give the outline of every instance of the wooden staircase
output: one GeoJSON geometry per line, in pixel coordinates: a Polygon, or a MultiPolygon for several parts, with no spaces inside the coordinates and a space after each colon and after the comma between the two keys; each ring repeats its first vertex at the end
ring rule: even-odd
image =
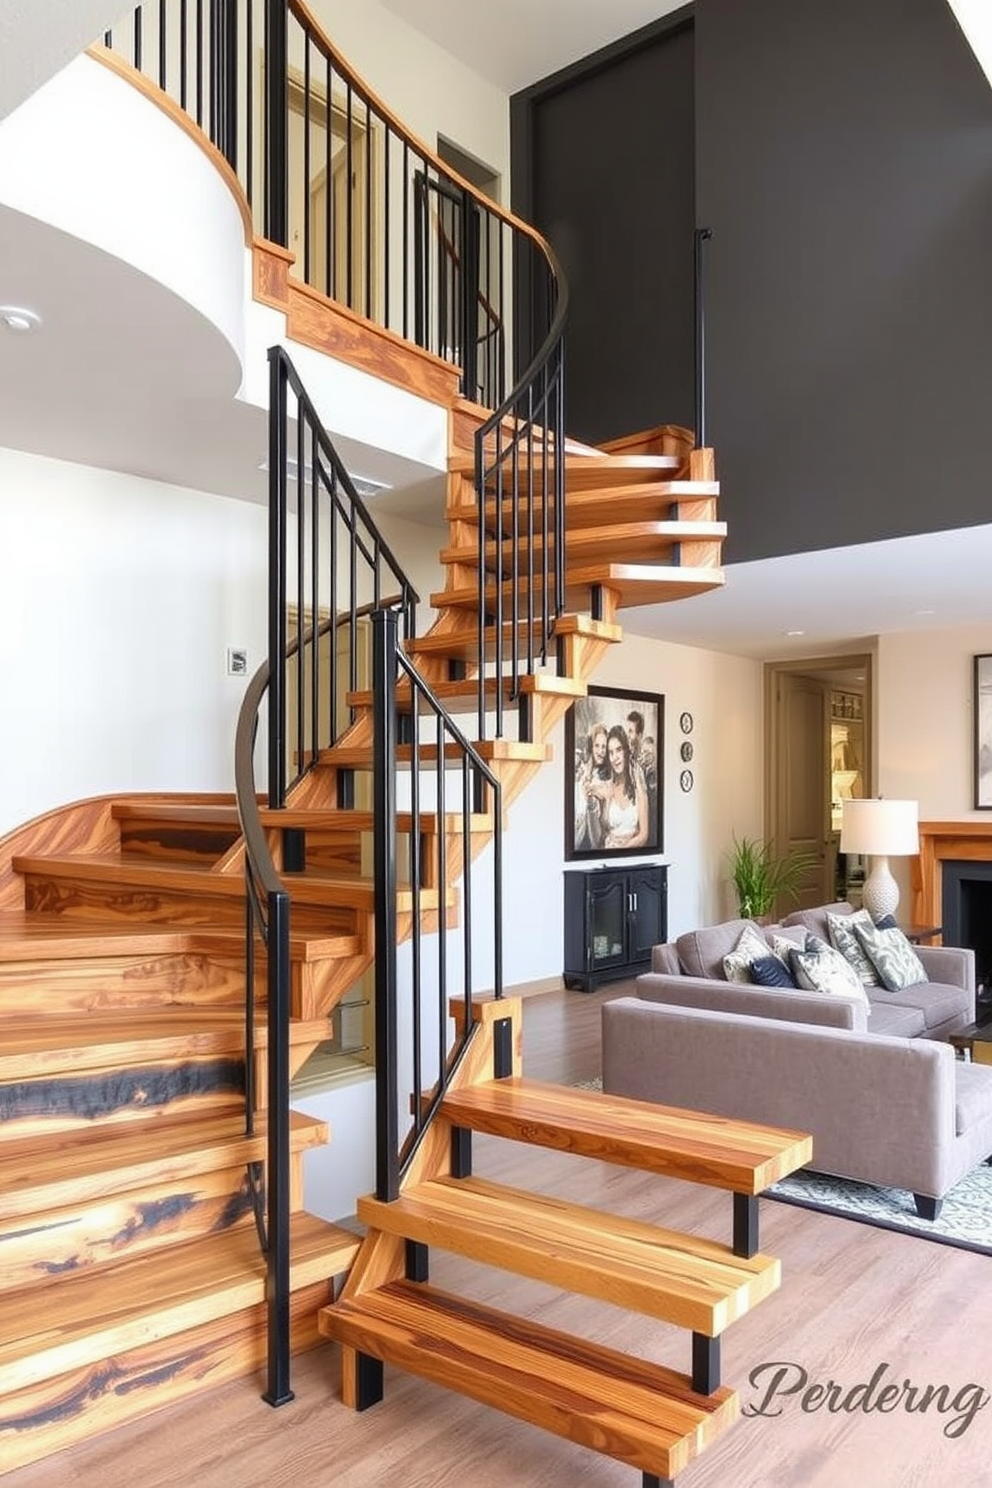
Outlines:
{"type": "MultiPolygon", "coordinates": [[[[127,796],[68,807],[12,833],[0,846],[0,1325],[0,1463],[8,1470],[263,1362],[265,1278],[251,1189],[265,1145],[265,1018],[257,1022],[254,1131],[245,1134],[244,845],[231,798],[127,796]]],[[[464,1171],[466,1146],[452,1134],[484,1129],[754,1194],[809,1154],[796,1134],[771,1134],[769,1151],[752,1152],[758,1134],[721,1131],[722,1150],[708,1167],[665,1123],[655,1131],[644,1107],[491,1079],[493,1021],[520,1018],[513,1001],[478,1010],[480,1030],[396,1204],[361,1201],[367,1240],[302,1212],[302,1153],[328,1136],[321,1123],[296,1115],[292,1126],[292,1344],[301,1349],[333,1336],[346,1344],[346,1399],[368,1404],[363,1358],[396,1362],[641,1467],[650,1479],[670,1477],[736,1415],[736,1396],[707,1374],[683,1377],[446,1297],[408,1275],[407,1256],[435,1244],[637,1309],[709,1341],[779,1283],[777,1262],[490,1185],[464,1171]],[[331,1307],[333,1279],[348,1275],[340,1303],[331,1307]]],[[[504,811],[551,756],[550,734],[622,631],[616,617],[623,606],[676,598],[718,585],[721,536],[710,452],[605,455],[578,451],[567,456],[567,610],[555,623],[552,656],[513,687],[487,680],[521,716],[520,738],[489,739],[477,747],[501,781],[504,811]]],[[[305,867],[283,876],[292,896],[291,1066],[296,1071],[327,1034],[333,1007],[372,962],[372,891],[367,872],[371,812],[338,806],[341,772],[371,771],[371,695],[353,692],[354,724],[295,788],[286,811],[261,813],[278,864],[284,827],[304,833],[305,867]]],[[[447,488],[446,590],[432,597],[437,617],[406,649],[450,712],[471,712],[494,641],[490,624],[479,656],[478,504],[465,456],[455,448],[447,488]]],[[[423,809],[418,818],[423,864],[415,896],[410,880],[397,889],[398,937],[410,935],[416,905],[424,932],[457,922],[463,857],[454,817],[423,809]],[[430,869],[439,836],[446,842],[444,883],[430,869]]],[[[469,850],[473,857],[492,839],[492,814],[472,814],[469,850]]],[[[494,542],[499,519],[495,499],[486,503],[487,542],[494,542]]],[[[264,1010],[265,961],[256,968],[255,1007],[264,1010]]],[[[398,818],[400,834],[414,829],[409,811],[398,818]]]]}

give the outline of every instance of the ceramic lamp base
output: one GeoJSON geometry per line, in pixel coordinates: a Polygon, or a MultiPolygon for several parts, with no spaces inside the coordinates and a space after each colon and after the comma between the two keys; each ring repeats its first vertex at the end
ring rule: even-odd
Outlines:
{"type": "Polygon", "coordinates": [[[888,915],[894,915],[899,902],[899,888],[889,868],[888,858],[884,856],[872,857],[872,867],[863,887],[862,902],[875,922],[888,915]]]}

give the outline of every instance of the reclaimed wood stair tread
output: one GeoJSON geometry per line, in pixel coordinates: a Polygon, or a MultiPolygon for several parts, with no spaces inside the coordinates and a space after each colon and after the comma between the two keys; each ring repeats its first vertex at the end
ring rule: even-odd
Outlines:
{"type": "Polygon", "coordinates": [[[423,1182],[403,1192],[395,1203],[383,1203],[370,1196],[358,1200],[358,1217],[363,1223],[576,1293],[580,1293],[714,1337],[775,1290],[781,1281],[779,1260],[759,1253],[748,1259],[736,1256],[729,1246],[589,1209],[562,1199],[503,1186],[480,1178],[448,1178],[423,1182]]]}
{"type": "MultiPolygon", "coordinates": [[[[715,503],[721,492],[718,481],[669,480],[569,492],[566,498],[566,525],[569,532],[615,518],[619,523],[665,518],[671,520],[681,519],[683,505],[690,509],[684,515],[697,519],[712,520],[715,516],[715,503]]],[[[512,528],[513,504],[508,492],[498,504],[495,496],[488,497],[484,506],[487,531],[492,532],[496,528],[498,505],[504,530],[508,535],[512,528]]],[[[476,500],[463,500],[447,504],[445,515],[447,522],[466,522],[477,528],[479,507],[476,500]]],[[[541,520],[544,508],[543,493],[536,492],[532,502],[536,522],[541,520]]],[[[519,523],[525,524],[527,506],[521,501],[519,523]]],[[[552,494],[548,502],[549,513],[554,511],[555,500],[552,494]]]]}
{"type": "MultiPolygon", "coordinates": [[[[199,924],[194,926],[172,926],[162,923],[125,920],[79,920],[39,910],[0,913],[0,961],[91,959],[157,954],[243,951],[245,935],[243,926],[199,924]]],[[[290,931],[290,960],[308,961],[358,954],[364,947],[360,936],[354,934],[302,932],[290,931]]]]}
{"type": "MultiPolygon", "coordinates": [[[[601,453],[590,455],[565,455],[565,483],[567,492],[607,486],[635,484],[666,477],[677,478],[684,470],[687,462],[679,455],[614,455],[601,453]]],[[[448,467],[450,472],[474,477],[475,469],[474,455],[457,452],[449,456],[448,467]]],[[[543,480],[545,461],[539,456],[528,461],[521,451],[519,465],[521,483],[525,484],[528,470],[536,483],[543,480]]],[[[549,479],[558,462],[548,462],[549,479]]],[[[504,472],[504,481],[509,482],[509,474],[504,472]]],[[[491,486],[493,478],[490,473],[489,482],[491,486]]]]}
{"type": "MultiPolygon", "coordinates": [[[[479,649],[477,624],[454,630],[432,630],[422,637],[412,638],[404,643],[408,655],[442,656],[465,660],[477,659],[479,649]]],[[[586,612],[566,612],[553,621],[550,649],[558,637],[575,636],[615,643],[623,639],[622,627],[614,623],[595,619],[586,612]]],[[[487,626],[485,632],[487,656],[495,655],[496,627],[487,626]]],[[[512,646],[513,625],[505,621],[503,628],[504,643],[512,646]]],[[[522,628],[517,626],[519,651],[525,654],[527,647],[527,638],[522,628]]]]}
{"type": "MultiPolygon", "coordinates": [[[[0,1394],[109,1358],[122,1350],[172,1335],[263,1302],[265,1297],[266,1268],[254,1224],[250,1222],[200,1241],[172,1246],[6,1294],[0,1314],[0,1394]]],[[[354,1233],[308,1214],[298,1213],[291,1216],[291,1286],[294,1290],[340,1275],[351,1265],[361,1241],[354,1233]]]]}
{"type": "MultiPolygon", "coordinates": [[[[106,1197],[151,1181],[158,1183],[240,1165],[265,1158],[267,1134],[266,1113],[257,1113],[252,1137],[245,1136],[244,1115],[223,1114],[141,1123],[7,1139],[0,1149],[0,1220],[106,1197]]],[[[299,1151],[326,1143],[328,1126],[321,1119],[290,1111],[290,1150],[299,1151]]]]}
{"type": "MultiPolygon", "coordinates": [[[[510,700],[515,686],[520,693],[532,696],[556,696],[572,698],[585,697],[588,691],[587,684],[568,677],[561,677],[554,673],[535,672],[518,675],[515,685],[509,674],[503,677],[500,689],[506,700],[510,700]]],[[[431,683],[431,690],[450,712],[470,711],[478,706],[479,682],[477,678],[431,683]]],[[[346,701],[352,707],[372,708],[374,698],[371,690],[348,694],[346,701]]],[[[400,708],[411,709],[411,688],[400,683],[397,687],[397,703],[400,708]]],[[[486,696],[494,699],[497,692],[496,678],[487,678],[485,682],[486,696]]]]}
{"type": "MultiPolygon", "coordinates": [[[[620,608],[666,602],[692,597],[724,585],[724,576],[721,567],[644,564],[633,562],[606,562],[568,567],[566,575],[566,602],[569,607],[580,607],[593,587],[607,587],[617,594],[620,608]]],[[[447,607],[478,610],[478,585],[466,585],[432,593],[429,603],[438,610],[447,607]]],[[[515,600],[519,612],[525,612],[528,600],[525,585],[516,586],[509,580],[501,585],[504,613],[512,611],[515,600]]],[[[486,612],[494,613],[496,601],[496,584],[488,583],[486,587],[486,612]]]]}
{"type": "Polygon", "coordinates": [[[754,1196],[812,1159],[812,1141],[808,1134],[610,1095],[516,1077],[486,1082],[449,1092],[442,1101],[441,1112],[453,1125],[754,1196]]]}
{"type": "MultiPolygon", "coordinates": [[[[625,561],[641,553],[657,555],[677,547],[682,542],[708,541],[719,547],[727,532],[726,523],[721,521],[697,521],[656,519],[624,522],[612,522],[607,526],[591,526],[577,529],[569,528],[566,537],[566,557],[570,565],[591,551],[594,556],[625,561]]],[[[446,547],[439,556],[442,564],[478,564],[478,545],[446,547]]],[[[532,541],[526,532],[521,532],[518,541],[522,582],[526,581],[526,556],[531,550],[542,555],[546,546],[542,532],[536,530],[532,541]]],[[[494,538],[486,542],[487,567],[494,567],[498,548],[503,555],[504,571],[510,564],[506,543],[497,544],[494,538]]],[[[553,554],[556,545],[552,533],[546,547],[553,554]]]]}
{"type": "Polygon", "coordinates": [[[672,1477],[737,1419],[740,1404],[736,1392],[723,1386],[708,1397],[694,1393],[686,1376],[646,1360],[625,1355],[422,1284],[399,1281],[322,1309],[319,1326],[326,1336],[584,1446],[660,1477],[672,1477]]]}
{"type": "MultiPolygon", "coordinates": [[[[156,890],[199,897],[245,898],[244,873],[217,873],[207,867],[149,862],[143,858],[127,859],[112,855],[88,855],[79,857],[21,856],[14,859],[13,866],[17,872],[45,879],[119,885],[134,889],[156,890]]],[[[283,880],[295,903],[301,904],[370,909],[373,902],[373,886],[371,877],[330,875],[307,871],[303,874],[285,874],[283,880]]],[[[409,890],[401,886],[397,895],[401,907],[408,908],[409,890]]],[[[371,769],[371,746],[358,746],[358,751],[367,757],[371,769]]],[[[423,896],[435,891],[421,889],[422,907],[438,907],[424,901],[423,896]]],[[[321,760],[334,751],[322,751],[321,760]]]]}
{"type": "MultiPolygon", "coordinates": [[[[166,1005],[145,1013],[136,1009],[87,1011],[76,1015],[5,1016],[0,1029],[0,1069],[5,1079],[51,1076],[57,1072],[103,1068],[116,1063],[132,1066],[151,1060],[228,1056],[243,1058],[245,1045],[245,1017],[242,1009],[222,1010],[166,1005]]],[[[290,1020],[289,1035],[291,1043],[319,1042],[328,1036],[328,1018],[290,1020]]],[[[267,1046],[267,1029],[263,1015],[256,1023],[255,1042],[258,1050],[267,1046]]]]}
{"type": "MultiPolygon", "coordinates": [[[[472,746],[483,760],[489,762],[502,760],[541,763],[553,758],[552,746],[541,743],[531,743],[502,738],[477,742],[472,746]]],[[[322,750],[318,757],[319,763],[325,765],[372,769],[372,745],[363,745],[338,745],[322,750]]],[[[436,762],[438,757],[437,745],[421,744],[419,755],[421,762],[436,762]]],[[[464,756],[460,746],[453,744],[444,747],[445,760],[457,765],[464,756]]],[[[412,762],[412,749],[410,745],[399,745],[396,750],[397,764],[408,765],[412,762]]]]}

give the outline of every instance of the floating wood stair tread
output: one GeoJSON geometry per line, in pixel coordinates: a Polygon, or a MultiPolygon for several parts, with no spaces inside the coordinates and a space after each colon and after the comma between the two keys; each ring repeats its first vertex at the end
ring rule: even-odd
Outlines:
{"type": "MultiPolygon", "coordinates": [[[[616,521],[607,526],[592,526],[569,530],[566,537],[566,554],[569,565],[590,555],[598,559],[628,561],[642,553],[647,558],[671,551],[683,542],[712,542],[718,550],[726,534],[726,523],[718,521],[687,521],[658,519],[624,523],[616,521]]],[[[444,548],[440,555],[441,563],[478,565],[478,547],[474,546],[444,548]]],[[[519,539],[521,582],[526,579],[526,556],[532,549],[537,556],[543,554],[545,547],[543,533],[535,532],[533,542],[523,532],[519,539]]],[[[490,569],[496,565],[497,545],[494,539],[486,543],[486,562],[490,569]]],[[[504,570],[510,565],[506,545],[502,549],[504,570]]],[[[552,535],[547,546],[552,554],[556,543],[552,535]]]]}
{"type": "MultiPolygon", "coordinates": [[[[566,575],[566,602],[569,608],[579,608],[584,601],[588,604],[588,591],[595,586],[607,587],[617,593],[621,607],[659,603],[691,597],[724,585],[724,576],[721,567],[659,565],[604,561],[600,563],[573,567],[570,563],[566,575]]],[[[477,610],[479,601],[478,586],[473,584],[436,592],[430,596],[430,604],[439,610],[446,607],[477,610]]],[[[525,612],[527,603],[526,586],[516,587],[508,580],[502,585],[504,613],[510,613],[515,599],[518,611],[525,612]]],[[[494,612],[496,588],[492,583],[486,585],[486,606],[489,613],[494,612]]]]}
{"type": "MultiPolygon", "coordinates": [[[[720,487],[717,481],[648,481],[638,485],[598,488],[570,492],[566,499],[566,524],[569,535],[587,527],[657,520],[715,520],[720,487]]],[[[513,505],[508,492],[499,503],[491,496],[485,503],[486,530],[491,536],[497,528],[497,506],[504,535],[509,536],[513,525],[513,505]]],[[[448,522],[468,524],[470,529],[478,530],[478,502],[458,502],[448,504],[445,515],[448,522]]],[[[540,531],[543,524],[544,501],[542,493],[536,493],[531,503],[521,502],[518,508],[518,530],[523,534],[529,521],[528,506],[533,506],[535,530],[540,531]]],[[[556,503],[552,497],[548,503],[549,523],[556,503]]]]}
{"type": "MultiPolygon", "coordinates": [[[[685,468],[687,462],[677,455],[653,455],[619,456],[599,453],[595,455],[566,455],[565,466],[566,491],[570,494],[574,491],[613,486],[622,486],[666,478],[677,478],[685,468]]],[[[537,489],[543,481],[544,471],[543,457],[527,461],[525,451],[521,450],[518,465],[523,481],[526,471],[530,471],[537,489]]],[[[449,456],[448,471],[474,477],[475,467],[474,455],[457,453],[449,456]]],[[[548,464],[549,480],[555,466],[548,464]]],[[[511,479],[510,474],[504,474],[504,481],[511,479]]]]}
{"type": "MultiPolygon", "coordinates": [[[[53,1075],[57,1072],[103,1069],[111,1065],[134,1065],[152,1061],[229,1056],[242,1059],[245,1045],[244,1010],[204,1010],[183,1006],[165,1006],[146,1013],[137,1010],[87,1011],[79,1015],[3,1018],[0,1046],[0,1071],[5,1080],[53,1075]]],[[[328,1036],[328,1019],[291,1020],[288,1032],[292,1043],[317,1043],[328,1036]]],[[[255,1028],[256,1047],[263,1048],[267,1045],[267,1029],[263,1015],[255,1028]]]]}
{"type": "MultiPolygon", "coordinates": [[[[210,1236],[209,1244],[180,1244],[117,1263],[58,1278],[58,1305],[53,1305],[52,1281],[7,1295],[0,1311],[0,1394],[109,1358],[116,1353],[231,1314],[264,1300],[266,1266],[253,1223],[210,1236]]],[[[291,1286],[296,1289],[340,1275],[350,1266],[361,1242],[354,1233],[300,1212],[291,1217],[291,1286]]]]}
{"type": "Polygon", "coordinates": [[[576,1293],[587,1295],[715,1337],[778,1287],[781,1263],[767,1255],[739,1258],[725,1245],[581,1207],[560,1199],[475,1179],[440,1178],[405,1191],[395,1203],[382,1203],[371,1197],[358,1199],[358,1217],[366,1224],[576,1293]]]}
{"type": "Polygon", "coordinates": [[[738,1418],[737,1394],[724,1386],[708,1397],[695,1394],[684,1375],[442,1292],[432,1286],[400,1281],[321,1310],[320,1331],[352,1348],[395,1365],[574,1442],[658,1476],[671,1478],[738,1418]]]}
{"type": "MultiPolygon", "coordinates": [[[[17,961],[109,958],[140,955],[198,952],[242,952],[244,944],[244,926],[220,925],[173,926],[119,919],[103,923],[90,919],[83,921],[39,911],[19,911],[0,914],[0,960],[17,961]]],[[[305,962],[360,953],[364,945],[358,935],[291,932],[290,960],[305,962]]]]}
{"type": "MultiPolygon", "coordinates": [[[[586,683],[550,672],[521,673],[515,681],[519,692],[528,695],[560,696],[572,698],[587,696],[588,689],[586,683]]],[[[470,711],[478,707],[479,678],[431,683],[431,690],[450,713],[470,711]]],[[[372,691],[351,693],[346,698],[349,706],[371,708],[374,700],[372,691]]],[[[397,687],[397,705],[402,710],[411,708],[411,689],[401,683],[397,687]]],[[[487,697],[495,700],[497,689],[496,678],[486,678],[485,689],[487,697]]],[[[501,689],[505,699],[509,699],[514,685],[512,678],[508,675],[503,678],[501,689]]]]}
{"type": "MultiPolygon", "coordinates": [[[[470,625],[458,630],[433,630],[423,637],[410,639],[404,645],[410,656],[439,656],[465,660],[477,660],[479,648],[477,625],[470,625]]],[[[553,654],[555,638],[567,636],[576,636],[613,643],[621,641],[623,637],[622,627],[611,622],[593,619],[589,614],[581,612],[567,612],[553,621],[552,636],[548,644],[549,654],[553,654]]],[[[495,655],[496,627],[487,625],[485,635],[487,657],[495,655]]],[[[527,637],[524,627],[518,626],[518,654],[525,655],[527,650],[527,637]]],[[[504,655],[513,643],[512,623],[504,622],[504,655]]]]}
{"type": "Polygon", "coordinates": [[[515,1078],[482,1083],[448,1093],[441,1106],[442,1113],[454,1125],[754,1196],[812,1159],[812,1140],[807,1134],[568,1087],[515,1078]]]}
{"type": "MultiPolygon", "coordinates": [[[[237,1166],[265,1158],[267,1125],[264,1113],[257,1114],[253,1137],[245,1136],[243,1115],[223,1114],[101,1128],[6,1140],[0,1151],[0,1220],[125,1192],[144,1183],[185,1179],[221,1168],[237,1166]]],[[[290,1146],[294,1152],[325,1143],[329,1132],[325,1122],[292,1110],[290,1114],[290,1146]]]]}
{"type": "MultiPolygon", "coordinates": [[[[243,899],[245,892],[243,873],[220,873],[186,864],[149,863],[141,859],[125,861],[110,855],[70,857],[16,857],[13,868],[20,873],[46,879],[119,885],[135,890],[143,889],[208,898],[243,899]]],[[[285,875],[283,880],[290,892],[294,903],[342,908],[369,909],[373,903],[372,878],[334,876],[308,871],[302,874],[285,875]]],[[[401,888],[398,895],[398,907],[408,908],[409,890],[401,888]]],[[[371,763],[371,746],[357,746],[357,751],[371,763]]],[[[423,908],[436,908],[438,903],[428,903],[423,896],[432,891],[421,890],[423,908]]],[[[426,748],[421,748],[421,756],[427,757],[426,748]]]]}
{"type": "MultiPolygon", "coordinates": [[[[477,742],[473,747],[484,761],[504,760],[527,762],[545,762],[553,757],[552,746],[539,743],[531,743],[504,738],[477,742]]],[[[372,769],[372,745],[338,745],[321,751],[319,757],[320,764],[341,767],[372,769]]],[[[421,744],[419,754],[421,762],[436,762],[438,751],[435,745],[421,744]]],[[[409,765],[413,759],[411,745],[400,745],[396,751],[397,764],[409,765]]],[[[456,744],[445,746],[445,759],[453,764],[460,763],[464,753],[456,744]]]]}

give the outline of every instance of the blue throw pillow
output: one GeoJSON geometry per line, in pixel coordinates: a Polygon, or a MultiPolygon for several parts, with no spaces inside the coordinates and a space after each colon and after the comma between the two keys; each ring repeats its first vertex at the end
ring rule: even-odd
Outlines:
{"type": "Polygon", "coordinates": [[[772,954],[752,961],[749,968],[752,983],[764,987],[772,988],[795,989],[796,984],[791,975],[789,969],[779,956],[772,954]]]}
{"type": "Polygon", "coordinates": [[[894,915],[890,913],[882,917],[874,922],[876,929],[891,929],[898,928],[894,915]]]}

